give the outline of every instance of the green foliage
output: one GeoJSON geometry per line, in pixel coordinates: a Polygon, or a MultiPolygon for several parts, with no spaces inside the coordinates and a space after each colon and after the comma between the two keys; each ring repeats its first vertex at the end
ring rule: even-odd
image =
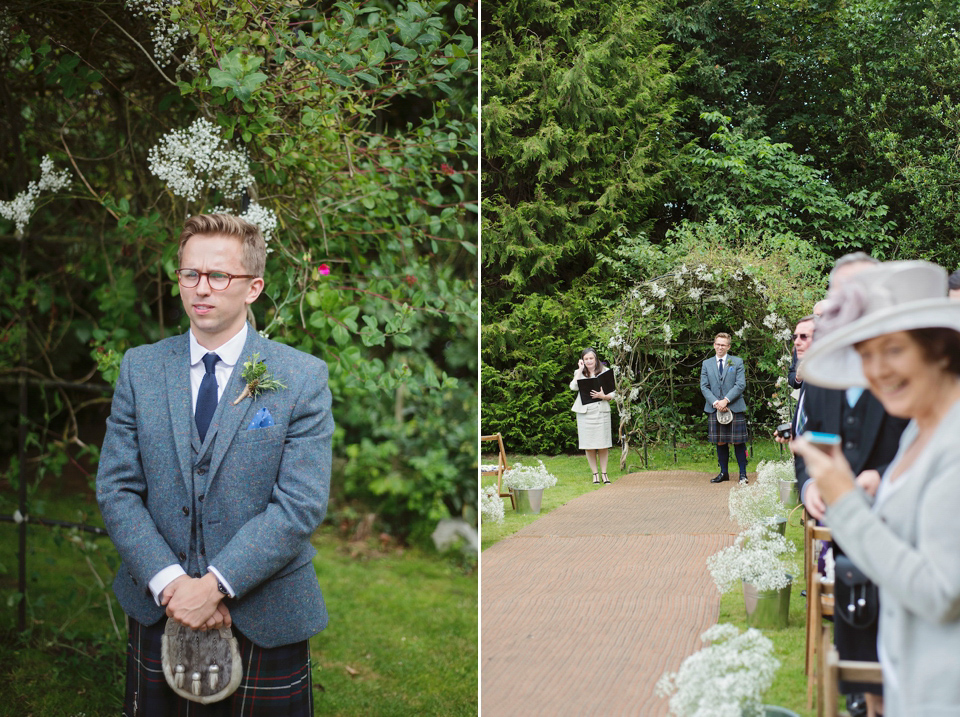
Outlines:
{"type": "Polygon", "coordinates": [[[484,30],[483,137],[487,163],[484,186],[483,247],[485,301],[524,296],[550,285],[565,291],[619,226],[645,223],[662,195],[663,182],[676,165],[678,150],[673,134],[677,107],[673,94],[676,77],[669,67],[669,48],[659,42],[652,15],[656,3],[634,1],[614,4],[593,0],[586,2],[512,1],[491,6],[484,30]]]}
{"type": "MultiPolygon", "coordinates": [[[[247,198],[275,214],[262,298],[253,306],[254,326],[272,338],[319,356],[330,364],[338,452],[379,440],[384,416],[393,416],[398,390],[411,397],[391,430],[390,469],[408,487],[405,500],[378,504],[385,528],[399,535],[428,531],[436,517],[475,501],[475,456],[466,455],[461,445],[476,440],[477,54],[473,13],[468,6],[436,2],[389,5],[344,1],[324,8],[304,3],[233,5],[190,0],[139,13],[99,1],[62,7],[13,2],[0,22],[12,30],[0,63],[11,102],[0,118],[1,198],[11,199],[36,175],[40,157],[51,152],[57,165],[72,167],[71,194],[51,199],[34,212],[25,240],[25,264],[0,263],[0,275],[13,290],[0,301],[0,319],[29,338],[25,352],[32,377],[80,383],[115,381],[117,362],[126,349],[186,330],[175,281],[176,239],[184,217],[220,206],[239,215],[247,198]],[[248,159],[253,180],[242,197],[209,180],[194,195],[160,179],[148,153],[173,131],[187,131],[199,117],[211,122],[225,152],[248,159]],[[177,29],[167,55],[154,44],[163,27],[177,29]],[[445,425],[456,439],[437,442],[429,430],[445,425]]],[[[82,389],[63,390],[72,421],[30,418],[56,441],[43,441],[44,452],[96,441],[103,419],[102,404],[89,413],[82,389]]],[[[13,373],[21,355],[19,340],[0,341],[0,373],[13,373]]],[[[356,491],[337,497],[348,502],[372,493],[350,480],[356,491]]],[[[204,157],[193,152],[192,172],[204,157]]],[[[1,450],[13,450],[8,435],[1,450]]]]}
{"type": "Polygon", "coordinates": [[[884,233],[893,227],[892,222],[883,222],[887,207],[879,205],[876,193],[869,193],[865,190],[841,197],[824,172],[809,165],[812,157],[795,155],[790,144],[772,142],[769,137],[754,138],[732,125],[729,117],[713,112],[700,115],[707,123],[720,125],[710,136],[711,148],[696,147],[690,160],[697,171],[690,175],[690,201],[700,215],[715,218],[737,233],[755,231],[775,236],[792,236],[823,248],[844,253],[868,245],[878,258],[890,253],[894,241],[884,233]]]}

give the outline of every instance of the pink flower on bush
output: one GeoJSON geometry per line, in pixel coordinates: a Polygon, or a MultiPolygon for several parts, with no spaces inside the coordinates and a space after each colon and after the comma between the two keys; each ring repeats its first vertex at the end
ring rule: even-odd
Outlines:
{"type": "Polygon", "coordinates": [[[319,264],[318,270],[319,274],[324,276],[329,275],[331,272],[330,266],[325,263],[319,264]]]}

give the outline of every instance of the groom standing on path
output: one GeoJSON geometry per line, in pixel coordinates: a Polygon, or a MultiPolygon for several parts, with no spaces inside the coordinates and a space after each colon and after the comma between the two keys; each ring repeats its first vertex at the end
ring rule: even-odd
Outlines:
{"type": "Polygon", "coordinates": [[[308,638],[326,627],[328,617],[312,560],[315,553],[309,539],[325,515],[329,490],[333,423],[326,365],[321,360],[261,337],[245,322],[247,310],[264,287],[265,243],[258,227],[230,215],[192,216],[180,235],[178,282],[190,329],[187,333],[127,351],[121,366],[97,475],[97,498],[107,528],[123,562],[112,585],[129,623],[124,715],[206,714],[311,716],[313,712],[308,638]],[[161,676],[161,638],[168,618],[198,630],[232,626],[239,643],[244,675],[240,686],[229,699],[210,705],[192,704],[177,696],[161,676]],[[244,397],[243,363],[257,355],[281,387],[244,397]]]}
{"type": "Polygon", "coordinates": [[[739,483],[747,483],[747,459],[746,450],[747,428],[744,414],[746,406],[742,396],[745,389],[745,373],[742,359],[728,354],[732,338],[726,333],[718,333],[714,341],[715,357],[708,358],[702,364],[700,381],[701,391],[706,401],[704,410],[708,415],[708,440],[716,445],[720,473],[710,481],[717,484],[728,480],[729,444],[733,443],[739,470],[739,483]],[[719,415],[732,413],[731,420],[725,423],[717,419],[719,415]]]}

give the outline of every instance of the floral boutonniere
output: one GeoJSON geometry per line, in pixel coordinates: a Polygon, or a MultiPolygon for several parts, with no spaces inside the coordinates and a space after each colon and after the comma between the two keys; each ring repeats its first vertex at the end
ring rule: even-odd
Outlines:
{"type": "Polygon", "coordinates": [[[255,400],[262,392],[286,388],[281,382],[273,378],[268,371],[265,363],[259,359],[259,353],[254,353],[249,361],[244,362],[241,376],[245,383],[244,389],[232,405],[238,405],[245,397],[252,396],[255,400]]]}

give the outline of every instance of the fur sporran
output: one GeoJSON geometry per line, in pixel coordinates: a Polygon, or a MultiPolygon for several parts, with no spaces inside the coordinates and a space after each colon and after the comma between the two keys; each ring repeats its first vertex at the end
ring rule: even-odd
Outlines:
{"type": "Polygon", "coordinates": [[[175,693],[184,698],[198,703],[207,704],[223,700],[236,691],[242,678],[242,665],[238,643],[229,627],[204,631],[193,630],[168,618],[163,634],[161,656],[163,673],[168,684],[175,693]]]}

